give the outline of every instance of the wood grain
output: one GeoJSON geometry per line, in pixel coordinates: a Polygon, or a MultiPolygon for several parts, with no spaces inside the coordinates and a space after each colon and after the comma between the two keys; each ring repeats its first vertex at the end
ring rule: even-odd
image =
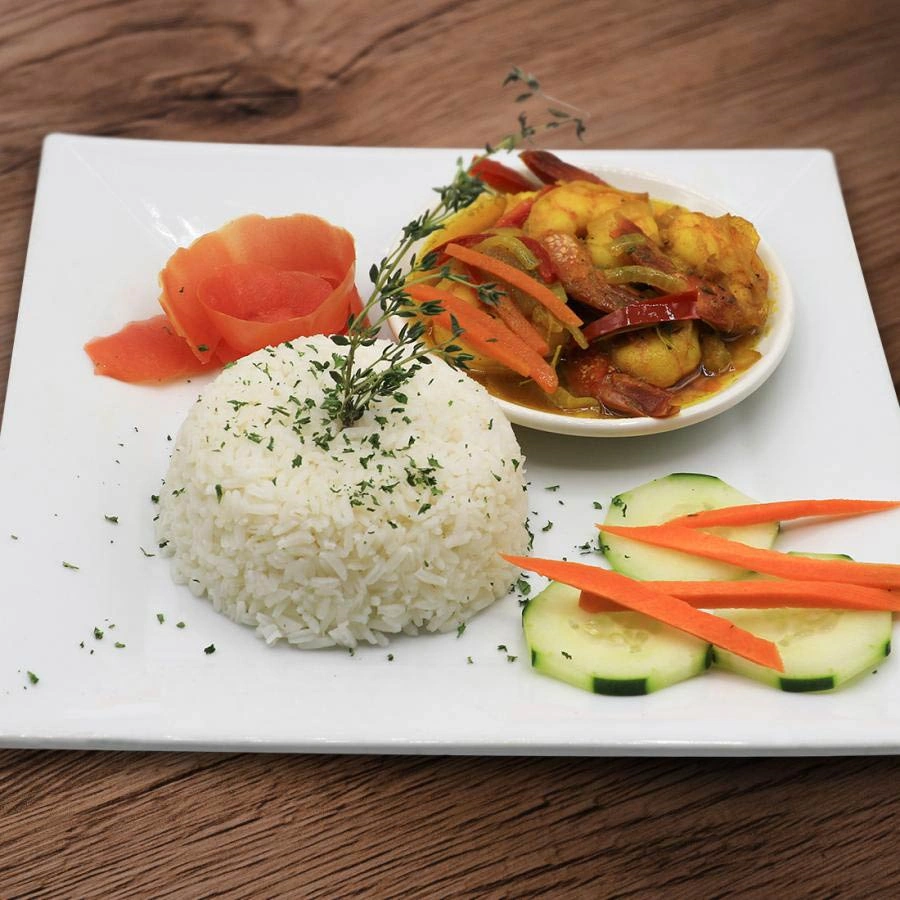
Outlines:
{"type": "Polygon", "coordinates": [[[900,774],[900,760],[631,760],[224,756],[159,754],[73,754],[15,751],[0,756],[5,795],[0,834],[0,878],[4,897],[103,896],[121,892],[134,896],[333,896],[505,897],[538,896],[641,897],[840,897],[891,896],[900,888],[900,865],[895,856],[898,810],[888,787],[900,774]]]}
{"type": "MultiPolygon", "coordinates": [[[[502,131],[509,109],[495,86],[514,62],[540,74],[545,86],[592,113],[587,147],[827,147],[835,152],[857,245],[895,386],[900,384],[900,309],[893,286],[900,250],[891,224],[900,199],[897,57],[900,14],[890,0],[783,2],[697,0],[683,4],[502,0],[372,3],[215,0],[39,0],[26,4],[0,1],[0,398],[5,392],[41,139],[51,131],[177,139],[371,145],[470,145],[502,131]]],[[[195,896],[646,897],[862,897],[899,891],[897,759],[639,760],[410,758],[84,753],[0,752],[0,897],[195,896]]]]}

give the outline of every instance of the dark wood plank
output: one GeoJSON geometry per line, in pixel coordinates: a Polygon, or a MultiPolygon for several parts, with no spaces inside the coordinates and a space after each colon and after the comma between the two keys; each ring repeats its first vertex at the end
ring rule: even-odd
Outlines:
{"type": "MultiPolygon", "coordinates": [[[[897,152],[900,135],[895,71],[900,20],[896,4],[875,0],[778,3],[701,0],[687,4],[481,0],[391,4],[213,0],[41,0],[28,4],[0,1],[0,398],[5,391],[41,138],[52,130],[154,138],[373,145],[470,145],[503,133],[510,120],[509,102],[496,87],[511,63],[538,73],[549,90],[591,113],[587,147],[826,146],[836,153],[857,245],[895,384],[900,385],[900,311],[892,287],[900,251],[889,224],[900,199],[897,152]]],[[[792,760],[627,760],[408,758],[88,753],[0,752],[0,896],[337,896],[688,896],[893,896],[900,888],[896,843],[900,803],[891,791],[900,764],[894,759],[792,760]]]]}
{"type": "Polygon", "coordinates": [[[323,757],[30,753],[0,753],[0,775],[20,794],[0,818],[0,882],[4,896],[98,896],[126,890],[137,896],[263,896],[295,894],[312,897],[409,895],[450,897],[578,894],[624,897],[702,895],[775,896],[797,884],[797,896],[891,896],[900,886],[900,864],[888,850],[894,846],[899,812],[888,787],[900,773],[897,759],[797,760],[636,760],[323,757]]]}

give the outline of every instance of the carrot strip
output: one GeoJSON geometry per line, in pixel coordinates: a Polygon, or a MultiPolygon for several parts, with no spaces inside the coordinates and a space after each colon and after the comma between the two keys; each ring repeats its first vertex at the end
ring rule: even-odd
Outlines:
{"type": "Polygon", "coordinates": [[[519,567],[586,591],[600,593],[625,607],[648,616],[736,654],[760,665],[780,671],[784,668],[776,645],[736,626],[727,620],[696,609],[681,600],[617,573],[586,564],[503,555],[504,559],[519,567]]]}
{"type": "Polygon", "coordinates": [[[790,555],[776,551],[759,549],[700,530],[676,525],[626,527],[603,524],[596,526],[603,532],[732,564],[750,570],[793,580],[826,581],[855,584],[883,588],[900,588],[900,564],[870,563],[845,560],[817,559],[790,555]]]}
{"type": "MultiPolygon", "coordinates": [[[[684,601],[693,607],[705,609],[742,608],[758,609],[783,608],[845,609],[900,612],[900,596],[889,591],[849,584],[836,584],[818,581],[771,581],[758,579],[742,581],[649,581],[643,584],[684,601]]],[[[581,608],[589,612],[605,612],[621,610],[621,606],[605,596],[582,591],[580,602],[581,608]]]]}
{"type": "Polygon", "coordinates": [[[502,261],[451,242],[443,249],[448,255],[495,276],[518,288],[539,302],[557,319],[566,326],[577,328],[581,326],[582,320],[550,289],[522,271],[502,261]]]}
{"type": "Polygon", "coordinates": [[[465,332],[461,337],[479,352],[496,360],[523,377],[530,377],[545,393],[552,393],[558,388],[558,377],[552,367],[535,351],[501,322],[450,292],[422,284],[407,286],[404,290],[417,302],[438,301],[445,311],[432,319],[447,330],[452,330],[451,315],[465,332]]]}
{"type": "Polygon", "coordinates": [[[858,515],[886,510],[900,506],[900,501],[859,500],[851,499],[823,499],[819,500],[801,500],[745,504],[696,512],[669,520],[666,524],[700,528],[724,526],[746,526],[816,516],[840,517],[858,515]]]}
{"type": "Polygon", "coordinates": [[[504,294],[499,297],[496,307],[497,315],[511,331],[519,337],[532,349],[542,357],[546,356],[549,352],[549,345],[527,319],[512,298],[504,294]]]}
{"type": "MultiPolygon", "coordinates": [[[[549,353],[549,345],[529,321],[510,295],[502,291],[494,308],[498,316],[509,328],[542,357],[546,357],[549,353]]],[[[469,271],[469,278],[476,285],[484,283],[481,279],[480,274],[467,267],[469,271]]]]}

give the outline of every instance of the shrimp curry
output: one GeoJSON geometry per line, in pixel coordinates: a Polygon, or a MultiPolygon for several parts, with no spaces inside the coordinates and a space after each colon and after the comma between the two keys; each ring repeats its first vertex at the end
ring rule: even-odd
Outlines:
{"type": "Polygon", "coordinates": [[[448,312],[426,319],[429,339],[436,344],[453,339],[471,357],[467,370],[495,395],[514,402],[567,415],[594,417],[648,416],[667,417],[717,391],[758,359],[755,346],[769,315],[768,274],[757,253],[759,238],[752,224],[732,214],[715,217],[619,189],[543,150],[522,152],[522,160],[543,184],[535,184],[514,170],[484,158],[471,169],[488,188],[426,241],[418,258],[430,253],[435,262],[412,295],[414,300],[440,299],[448,312]]]}

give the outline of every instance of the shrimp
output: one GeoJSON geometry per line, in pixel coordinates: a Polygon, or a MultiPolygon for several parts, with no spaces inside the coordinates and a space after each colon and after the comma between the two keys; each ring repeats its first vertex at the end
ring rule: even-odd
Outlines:
{"type": "Polygon", "coordinates": [[[560,185],[537,199],[524,226],[525,232],[530,236],[538,238],[550,233],[566,234],[584,238],[595,266],[615,265],[605,248],[612,239],[612,232],[619,226],[622,215],[633,221],[654,241],[660,236],[648,195],[624,192],[606,185],[583,181],[573,181],[560,185]]]}
{"type": "Polygon", "coordinates": [[[768,313],[768,274],[757,253],[759,236],[752,224],[742,218],[726,214],[717,218],[673,206],[659,217],[661,243],[680,270],[694,273],[707,283],[699,288],[698,303],[702,318],[718,330],[730,334],[740,334],[758,331],[765,323],[768,313]]]}
{"type": "Polygon", "coordinates": [[[604,312],[609,312],[622,307],[636,300],[637,296],[626,288],[610,285],[599,270],[595,268],[588,251],[576,237],[566,233],[554,232],[545,234],[541,239],[541,244],[547,252],[553,267],[567,293],[576,300],[604,312]]]}

